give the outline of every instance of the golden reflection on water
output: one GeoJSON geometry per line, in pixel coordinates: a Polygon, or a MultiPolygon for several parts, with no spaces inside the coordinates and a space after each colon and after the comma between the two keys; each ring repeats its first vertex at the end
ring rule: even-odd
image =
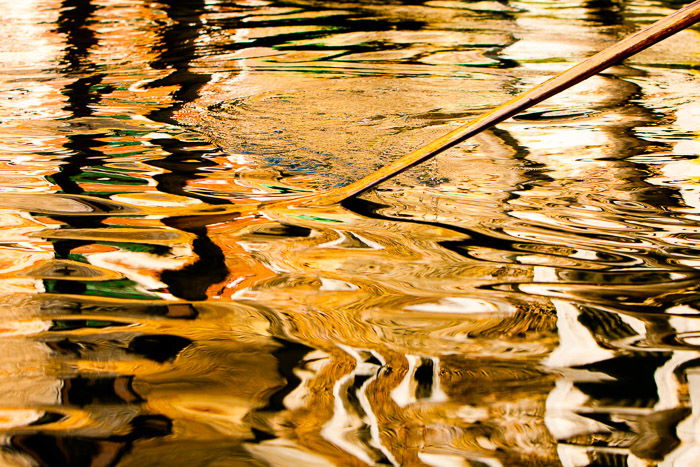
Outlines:
{"type": "Polygon", "coordinates": [[[667,1],[428,1],[415,3],[225,1],[29,0],[2,1],[0,95],[0,315],[0,462],[4,465],[505,465],[691,465],[698,456],[698,272],[699,200],[697,30],[687,31],[342,206],[270,209],[263,202],[351,181],[572,64],[675,8],[667,1]]]}

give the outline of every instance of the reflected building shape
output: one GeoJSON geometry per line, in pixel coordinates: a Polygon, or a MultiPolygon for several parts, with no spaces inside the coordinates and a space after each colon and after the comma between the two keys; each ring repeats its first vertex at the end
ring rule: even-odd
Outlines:
{"type": "MultiPolygon", "coordinates": [[[[646,465],[650,462],[670,462],[685,450],[693,450],[693,440],[679,440],[680,426],[689,414],[689,405],[680,368],[691,357],[687,351],[657,339],[674,332],[672,322],[693,322],[692,318],[663,316],[663,304],[642,295],[637,302],[644,308],[628,306],[637,301],[629,297],[619,297],[621,308],[588,306],[559,299],[551,300],[557,312],[560,345],[543,363],[564,373],[547,399],[546,427],[558,441],[558,452],[562,464],[570,466],[608,464],[646,465]]],[[[641,91],[651,94],[649,87],[638,84],[661,78],[666,72],[636,67],[613,71],[612,75],[589,80],[560,97],[562,103],[557,107],[556,97],[547,109],[518,117],[519,123],[503,125],[530,150],[530,158],[543,164],[557,185],[520,194],[527,197],[563,200],[556,217],[547,219],[540,214],[521,213],[518,217],[545,224],[549,228],[560,228],[572,223],[581,230],[606,232],[608,238],[632,236],[642,248],[653,245],[642,238],[673,238],[674,225],[657,226],[659,233],[648,234],[651,230],[620,222],[625,212],[601,221],[582,210],[614,211],[600,207],[599,200],[655,215],[669,197],[669,191],[661,191],[634,160],[647,158],[642,154],[671,148],[661,142],[646,138],[635,128],[660,118],[657,109],[645,106],[638,96],[641,91]],[[578,94],[583,103],[595,96],[596,108],[577,109],[578,94]],[[581,210],[575,222],[574,214],[565,215],[570,206],[581,210]],[[618,108],[626,113],[615,117],[618,108]],[[527,133],[533,134],[536,139],[527,139],[527,133]],[[633,99],[634,105],[621,106],[633,99]]],[[[566,278],[548,268],[536,266],[534,276],[537,282],[556,283],[566,278]]],[[[676,287],[682,288],[682,276],[693,277],[686,269],[668,262],[657,266],[678,270],[676,287]]],[[[516,44],[518,51],[542,51],[521,37],[516,44]]],[[[567,37],[574,29],[569,19],[566,25],[567,37]]],[[[567,47],[557,49],[559,54],[568,52],[567,47]]],[[[527,61],[539,57],[522,57],[527,61]]]]}

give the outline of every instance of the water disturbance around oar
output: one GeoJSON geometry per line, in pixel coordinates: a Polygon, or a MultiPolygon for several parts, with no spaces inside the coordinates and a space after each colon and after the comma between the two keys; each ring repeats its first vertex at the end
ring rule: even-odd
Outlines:
{"type": "Polygon", "coordinates": [[[225,219],[236,217],[256,215],[261,211],[286,210],[291,207],[316,207],[332,205],[359,194],[400,173],[443,152],[461,142],[569,88],[613,65],[700,21],[700,0],[690,4],[596,54],[582,62],[549,79],[486,113],[425,145],[403,156],[360,179],[342,187],[319,193],[306,194],[278,200],[250,203],[236,204],[226,208],[222,207],[214,214],[207,212],[183,217],[174,222],[181,225],[202,226],[210,223],[212,215],[225,219]]]}
{"type": "Polygon", "coordinates": [[[317,206],[334,204],[365,191],[386,180],[410,168],[435,156],[461,142],[491,127],[548,98],[561,92],[619,62],[694,24],[700,20],[700,0],[698,0],[659,20],[648,27],[624,39],[604,50],[490,111],[394,161],[363,178],[339,188],[305,197],[301,200],[297,199],[271,203],[271,206],[295,204],[313,205],[317,206]]]}

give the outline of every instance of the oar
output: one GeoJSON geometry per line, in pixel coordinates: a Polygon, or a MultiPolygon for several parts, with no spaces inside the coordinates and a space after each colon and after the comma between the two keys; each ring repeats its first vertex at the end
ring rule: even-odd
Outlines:
{"type": "Polygon", "coordinates": [[[587,78],[692,25],[700,20],[700,0],[697,0],[646,28],[626,38],[511,100],[416,150],[403,156],[367,176],[345,186],[324,192],[302,195],[275,201],[254,202],[221,207],[216,213],[204,212],[187,216],[174,216],[169,218],[172,225],[177,227],[210,225],[214,217],[219,223],[235,218],[257,215],[261,211],[286,211],[291,208],[330,206],[363,192],[409,168],[433,157],[464,140],[479,133],[544,100],[571,87],[587,78]]]}
{"type": "Polygon", "coordinates": [[[626,38],[524,93],[418,149],[403,156],[367,176],[345,186],[322,193],[315,194],[297,201],[291,200],[280,204],[300,204],[322,206],[337,203],[367,190],[407,169],[431,158],[462,141],[479,133],[540,102],[571,87],[587,78],[692,25],[700,19],[700,0],[697,0],[646,28],[626,38]]]}

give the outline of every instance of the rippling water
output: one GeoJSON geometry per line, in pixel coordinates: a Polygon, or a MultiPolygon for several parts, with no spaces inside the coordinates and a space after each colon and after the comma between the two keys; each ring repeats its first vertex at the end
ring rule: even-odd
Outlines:
{"type": "Polygon", "coordinates": [[[700,174],[698,29],[683,32],[665,42],[341,206],[267,210],[264,201],[345,184],[441,134],[677,8],[680,2],[643,0],[334,2],[254,0],[0,0],[0,220],[0,464],[9,466],[462,465],[659,465],[690,466],[700,458],[700,174]]]}

